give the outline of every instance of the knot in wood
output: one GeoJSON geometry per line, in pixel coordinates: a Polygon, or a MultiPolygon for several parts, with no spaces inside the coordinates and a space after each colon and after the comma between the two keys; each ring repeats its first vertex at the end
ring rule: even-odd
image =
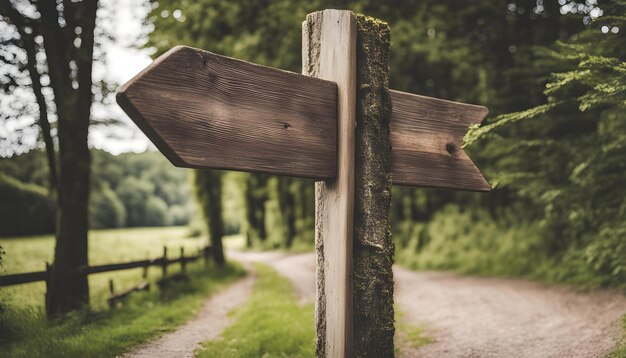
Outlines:
{"type": "Polygon", "coordinates": [[[455,144],[453,143],[447,143],[445,147],[446,151],[451,155],[455,155],[455,154],[457,151],[458,150],[455,144]]]}

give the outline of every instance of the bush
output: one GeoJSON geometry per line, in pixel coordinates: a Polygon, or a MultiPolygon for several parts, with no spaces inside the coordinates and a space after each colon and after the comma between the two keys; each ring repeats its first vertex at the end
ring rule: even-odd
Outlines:
{"type": "Polygon", "coordinates": [[[516,276],[525,276],[551,282],[565,282],[591,287],[607,286],[626,287],[626,234],[626,225],[617,223],[584,238],[579,245],[570,245],[564,253],[555,255],[545,240],[547,229],[535,222],[528,224],[522,222],[508,223],[498,223],[486,211],[474,208],[470,212],[461,210],[457,205],[450,204],[434,215],[428,223],[412,223],[412,228],[400,227],[394,238],[397,248],[396,259],[400,264],[418,269],[442,269],[474,274],[516,276]]]}
{"type": "Polygon", "coordinates": [[[47,190],[43,187],[36,185],[23,183],[18,180],[2,174],[0,174],[0,236],[31,235],[51,233],[55,231],[56,213],[56,209],[54,201],[48,195],[47,190]]]}
{"type": "Polygon", "coordinates": [[[124,226],[126,222],[126,211],[124,205],[115,192],[112,191],[107,185],[103,185],[100,191],[92,191],[89,207],[90,221],[90,228],[94,229],[115,228],[119,228],[124,226]]]}
{"type": "Polygon", "coordinates": [[[158,197],[154,196],[150,196],[147,201],[145,205],[145,217],[144,222],[145,226],[165,226],[169,224],[167,215],[168,211],[167,205],[164,200],[158,197]]]}

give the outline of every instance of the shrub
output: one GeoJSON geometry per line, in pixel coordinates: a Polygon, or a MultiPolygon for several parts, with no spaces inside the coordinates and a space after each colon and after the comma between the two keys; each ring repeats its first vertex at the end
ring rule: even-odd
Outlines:
{"type": "Polygon", "coordinates": [[[56,214],[56,209],[54,201],[48,195],[47,190],[43,187],[36,185],[23,183],[18,180],[2,174],[0,174],[0,236],[31,235],[50,233],[54,232],[55,228],[56,214]]]}
{"type": "Polygon", "coordinates": [[[123,227],[126,222],[126,211],[124,205],[115,192],[110,189],[108,185],[103,185],[100,191],[92,191],[89,207],[90,221],[90,228],[94,229],[115,228],[123,227]]]}

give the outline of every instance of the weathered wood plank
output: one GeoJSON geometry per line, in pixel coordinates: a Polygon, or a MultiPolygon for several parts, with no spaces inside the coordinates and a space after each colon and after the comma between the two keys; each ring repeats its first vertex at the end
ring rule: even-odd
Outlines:
{"type": "Polygon", "coordinates": [[[337,113],[338,137],[338,169],[336,178],[316,183],[316,248],[318,260],[317,273],[316,326],[317,332],[317,357],[352,357],[352,288],[351,278],[354,196],[356,93],[356,41],[357,33],[355,16],[351,11],[325,10],[307,15],[307,19],[303,24],[303,73],[336,82],[338,89],[338,109],[337,113]]]}
{"type": "Polygon", "coordinates": [[[6,275],[0,275],[0,287],[35,282],[41,281],[45,281],[48,274],[48,272],[44,271],[39,271],[33,272],[14,274],[6,275]]]}
{"type": "Polygon", "coordinates": [[[392,145],[391,168],[393,184],[438,188],[488,191],[492,188],[461,147],[464,135],[471,124],[480,123],[488,112],[486,107],[455,102],[390,90],[393,104],[391,119],[391,141],[392,145]]]}
{"type": "Polygon", "coordinates": [[[337,168],[336,131],[336,110],[337,92],[335,83],[250,63],[183,46],[177,46],[161,56],[137,76],[120,88],[117,98],[119,104],[173,164],[185,167],[226,169],[286,175],[318,179],[335,177],[337,168]]]}

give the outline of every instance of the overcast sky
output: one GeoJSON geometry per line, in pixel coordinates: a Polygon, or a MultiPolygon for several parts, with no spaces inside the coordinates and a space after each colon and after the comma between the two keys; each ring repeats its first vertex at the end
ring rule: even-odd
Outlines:
{"type": "MultiPolygon", "coordinates": [[[[94,67],[94,78],[98,79],[103,78],[113,83],[122,84],[129,80],[148,65],[151,61],[149,49],[137,49],[137,42],[141,43],[142,35],[148,30],[141,25],[149,10],[147,2],[143,0],[102,0],[102,8],[106,13],[105,20],[98,24],[102,26],[114,36],[115,40],[104,45],[106,56],[106,67],[100,66],[94,67]]],[[[92,127],[90,131],[90,142],[93,147],[104,149],[114,154],[130,151],[143,151],[152,146],[145,136],[119,107],[115,102],[107,106],[94,105],[93,112],[94,116],[101,118],[114,118],[121,119],[125,125],[114,127],[92,127]]]]}

